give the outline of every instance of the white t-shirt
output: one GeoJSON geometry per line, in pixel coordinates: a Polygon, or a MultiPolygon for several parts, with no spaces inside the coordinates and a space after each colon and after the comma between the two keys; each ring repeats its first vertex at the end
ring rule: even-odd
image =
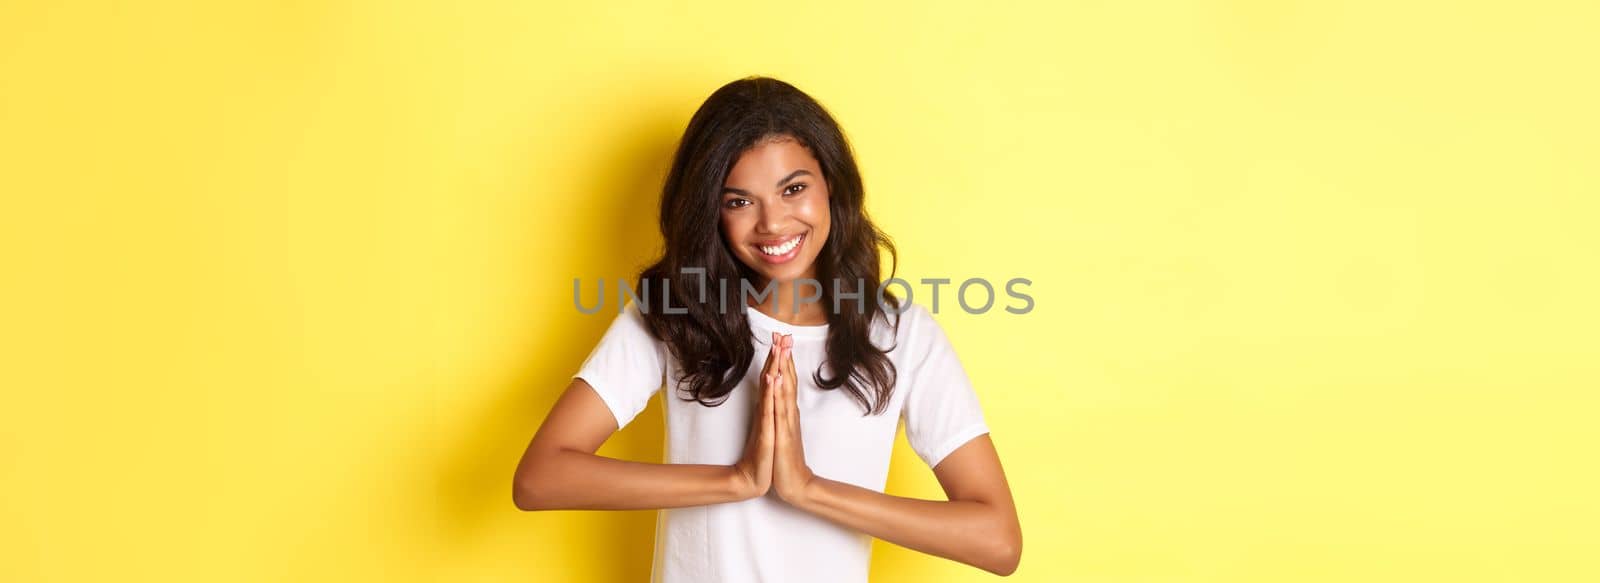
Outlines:
{"type": "MultiPolygon", "coordinates": [[[[772,331],[793,335],[804,453],[810,469],[819,476],[883,492],[899,421],[903,418],[910,447],[930,468],[970,440],[988,432],[976,393],[941,327],[922,306],[913,303],[898,317],[904,320],[898,331],[878,319],[872,329],[873,342],[880,347],[896,346],[888,354],[897,369],[897,383],[885,413],[871,416],[842,389],[818,390],[811,377],[823,360],[828,326],[797,326],[781,322],[753,308],[746,308],[757,353],[743,379],[720,406],[709,407],[679,398],[677,380],[680,368],[665,344],[650,336],[636,304],[630,303],[617,317],[573,378],[582,378],[597,391],[622,428],[627,425],[665,384],[671,390],[664,396],[667,436],[666,463],[731,465],[741,457],[759,395],[759,374],[767,355],[772,331]]],[[[656,530],[652,583],[690,583],[867,582],[871,537],[793,507],[770,492],[764,496],[737,502],[659,510],[656,530]]]]}

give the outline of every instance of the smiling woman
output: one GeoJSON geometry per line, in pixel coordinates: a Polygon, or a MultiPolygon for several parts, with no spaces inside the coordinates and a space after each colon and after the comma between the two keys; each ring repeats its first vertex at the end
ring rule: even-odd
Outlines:
{"type": "Polygon", "coordinates": [[[653,310],[634,302],[619,313],[534,436],[515,473],[513,498],[524,509],[660,509],[653,581],[866,581],[872,537],[1004,575],[1014,571],[1021,557],[1021,532],[1014,503],[976,393],[947,336],[925,308],[877,292],[881,248],[894,255],[892,243],[866,216],[860,174],[838,124],[816,101],[787,83],[760,77],[737,80],[715,91],[694,115],[681,141],[663,189],[660,226],[666,246],[662,258],[641,273],[640,288],[653,285],[682,310],[653,310]],[[630,422],[664,385],[678,398],[667,399],[667,464],[612,460],[593,454],[611,433],[630,422]],[[883,493],[899,420],[903,419],[911,448],[932,468],[949,500],[920,500],[883,493]],[[798,302],[798,281],[821,280],[823,302],[798,302]],[[739,293],[772,285],[770,302],[739,293]],[[728,290],[736,290],[739,309],[723,310],[728,290]]]}
{"type": "Polygon", "coordinates": [[[735,255],[745,264],[754,266],[761,277],[770,280],[794,280],[798,278],[814,278],[816,257],[821,249],[821,244],[803,245],[809,239],[826,241],[829,233],[828,191],[825,183],[812,187],[804,178],[820,181],[816,161],[801,143],[789,136],[779,135],[767,139],[742,156],[730,172],[723,191],[725,199],[721,220],[723,231],[735,255]],[[788,168],[798,168],[771,185],[769,193],[755,186],[767,175],[784,172],[788,168]],[[795,264],[806,270],[795,275],[792,270],[770,267],[787,264],[803,255],[806,260],[795,264]],[[751,184],[751,189],[735,188],[734,184],[751,184]]]}
{"type": "Polygon", "coordinates": [[[751,78],[729,83],[712,94],[690,120],[663,188],[660,217],[665,247],[663,257],[639,276],[641,286],[678,290],[675,305],[688,305],[687,318],[645,311],[647,325],[685,366],[687,390],[703,403],[715,402],[734,390],[740,379],[728,372],[747,370],[756,352],[749,342],[749,325],[743,310],[720,310],[715,303],[699,301],[701,286],[713,285],[719,290],[739,290],[745,281],[762,290],[776,281],[774,295],[764,304],[768,314],[790,323],[811,325],[825,323],[835,327],[825,350],[834,375],[815,379],[825,389],[843,388],[873,412],[881,412],[896,378],[885,349],[868,341],[872,322],[882,320],[886,308],[898,311],[899,303],[891,294],[876,302],[883,248],[894,258],[894,244],[866,215],[859,169],[839,125],[819,103],[792,85],[770,78],[751,78]],[[823,281],[823,302],[799,302],[799,280],[823,281]],[[796,246],[774,254],[782,244],[796,246]],[[688,274],[702,270],[706,278],[688,274]]]}

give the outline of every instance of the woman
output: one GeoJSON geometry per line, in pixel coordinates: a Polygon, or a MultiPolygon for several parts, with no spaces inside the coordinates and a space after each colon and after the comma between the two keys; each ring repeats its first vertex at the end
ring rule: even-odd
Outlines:
{"type": "Polygon", "coordinates": [[[867,581],[870,536],[1008,576],[1020,559],[1021,535],[1013,500],[972,386],[943,331],[924,308],[879,291],[879,247],[895,249],[864,213],[861,177],[842,131],[820,104],[782,80],[754,77],[731,82],[713,93],[690,120],[663,188],[660,225],[666,248],[662,258],[640,275],[636,299],[622,310],[549,413],[517,466],[513,499],[520,509],[663,509],[658,520],[653,580],[659,582],[867,581]],[[629,462],[593,455],[608,436],[632,420],[664,384],[676,398],[666,399],[668,442],[666,464],[629,462]],[[932,468],[949,501],[920,500],[883,494],[897,423],[903,417],[912,449],[932,468]]]}

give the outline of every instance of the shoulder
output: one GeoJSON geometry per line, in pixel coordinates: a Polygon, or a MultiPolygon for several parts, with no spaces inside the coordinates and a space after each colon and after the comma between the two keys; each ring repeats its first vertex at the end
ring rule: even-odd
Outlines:
{"type": "Polygon", "coordinates": [[[624,326],[644,326],[645,322],[644,315],[636,302],[629,301],[618,310],[613,318],[613,325],[624,326]]]}
{"type": "Polygon", "coordinates": [[[925,352],[944,337],[943,330],[928,309],[921,304],[913,302],[904,302],[898,315],[892,311],[885,310],[885,328],[891,328],[896,348],[903,347],[907,352],[918,353],[925,352]]]}
{"type": "Polygon", "coordinates": [[[636,303],[631,301],[620,309],[614,317],[610,326],[610,333],[619,334],[637,341],[657,341],[646,319],[647,317],[636,303]]]}
{"type": "Polygon", "coordinates": [[[897,335],[902,336],[910,335],[919,336],[938,326],[938,324],[928,309],[920,303],[907,301],[902,304],[900,313],[896,314],[891,311],[886,311],[889,320],[897,329],[897,335]]]}

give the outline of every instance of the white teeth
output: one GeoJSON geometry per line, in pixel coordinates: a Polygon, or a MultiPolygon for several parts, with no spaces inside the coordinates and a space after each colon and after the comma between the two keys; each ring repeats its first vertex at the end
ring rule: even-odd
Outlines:
{"type": "Polygon", "coordinates": [[[796,237],[780,245],[774,246],[758,246],[765,254],[777,256],[785,254],[792,250],[801,240],[801,235],[796,237]]]}

